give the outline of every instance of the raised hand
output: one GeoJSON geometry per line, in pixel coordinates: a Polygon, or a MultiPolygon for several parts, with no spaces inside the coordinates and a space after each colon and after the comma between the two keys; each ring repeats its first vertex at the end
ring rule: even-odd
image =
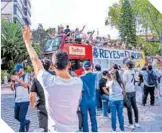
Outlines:
{"type": "Polygon", "coordinates": [[[31,43],[32,34],[31,33],[29,26],[24,26],[24,27],[23,31],[22,29],[23,39],[26,45],[31,43]]]}

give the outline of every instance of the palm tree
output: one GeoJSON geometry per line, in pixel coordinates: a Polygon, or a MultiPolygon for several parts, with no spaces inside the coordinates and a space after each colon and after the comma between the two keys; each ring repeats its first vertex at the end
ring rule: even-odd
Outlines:
{"type": "Polygon", "coordinates": [[[13,62],[16,63],[21,62],[27,58],[28,54],[22,38],[21,28],[23,27],[18,26],[20,25],[14,23],[7,20],[2,20],[1,29],[1,55],[3,64],[7,64],[6,65],[9,69],[9,62],[13,62]]]}

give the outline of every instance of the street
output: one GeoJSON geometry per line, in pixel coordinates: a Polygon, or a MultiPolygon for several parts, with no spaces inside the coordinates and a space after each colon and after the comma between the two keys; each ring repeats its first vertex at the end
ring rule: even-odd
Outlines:
{"type": "MultiPolygon", "coordinates": [[[[126,128],[125,127],[125,131],[143,132],[162,132],[162,108],[160,108],[158,100],[156,100],[156,103],[153,107],[147,104],[145,107],[141,106],[139,102],[138,104],[139,114],[139,124],[142,126],[139,128],[137,128],[134,130],[133,131],[126,128]]],[[[16,132],[18,132],[19,128],[19,124],[14,118],[14,92],[10,91],[11,90],[7,87],[8,88],[3,87],[1,90],[1,114],[2,112],[1,116],[4,121],[16,132]]],[[[110,119],[106,118],[103,118],[102,115],[98,115],[100,116],[97,116],[97,120],[98,124],[99,132],[111,132],[111,123],[110,119]]],[[[30,107],[26,118],[31,120],[30,131],[34,131],[33,130],[38,128],[38,121],[37,116],[36,109],[33,109],[30,107]]],[[[124,114],[125,124],[129,123],[128,122],[127,116],[127,112],[125,108],[124,109],[124,114]]],[[[141,99],[140,98],[140,93],[138,90],[137,95],[137,99],[138,103],[141,99]]]]}

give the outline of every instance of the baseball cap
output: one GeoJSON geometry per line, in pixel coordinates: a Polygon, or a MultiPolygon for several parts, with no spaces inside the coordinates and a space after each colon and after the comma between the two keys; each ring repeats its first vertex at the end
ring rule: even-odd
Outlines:
{"type": "Polygon", "coordinates": [[[83,66],[85,68],[90,68],[92,66],[90,62],[91,61],[84,61],[83,66]]]}
{"type": "Polygon", "coordinates": [[[133,61],[132,60],[128,60],[127,59],[126,64],[130,65],[134,65],[133,61]]]}
{"type": "Polygon", "coordinates": [[[19,72],[20,69],[24,69],[24,66],[21,64],[16,64],[14,70],[15,72],[19,72]]]}

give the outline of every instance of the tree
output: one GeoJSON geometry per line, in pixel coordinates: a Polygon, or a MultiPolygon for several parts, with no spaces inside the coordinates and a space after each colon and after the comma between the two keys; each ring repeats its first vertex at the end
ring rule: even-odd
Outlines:
{"type": "MultiPolygon", "coordinates": [[[[161,56],[162,54],[162,20],[162,14],[147,0],[131,0],[132,2],[131,6],[132,6],[133,15],[137,20],[137,18],[140,19],[140,22],[142,26],[146,28],[151,30],[152,33],[157,34],[159,40],[161,45],[160,46],[161,56]]],[[[118,29],[119,29],[120,19],[118,14],[120,14],[121,10],[121,6],[117,4],[116,5],[116,6],[109,7],[108,17],[107,17],[105,25],[106,24],[107,24],[117,28],[118,29]]]]}
{"type": "Polygon", "coordinates": [[[37,43],[38,44],[43,48],[45,42],[46,36],[46,30],[43,28],[42,24],[39,24],[37,29],[32,31],[32,39],[33,43],[37,43]]]}
{"type": "Polygon", "coordinates": [[[37,29],[32,30],[33,43],[39,44],[41,47],[43,49],[47,38],[53,36],[55,36],[56,32],[56,28],[47,28],[49,29],[45,30],[42,24],[39,24],[37,29]]]}
{"type": "MultiPolygon", "coordinates": [[[[1,54],[2,60],[3,66],[2,64],[2,69],[4,68],[9,69],[9,70],[13,68],[14,64],[20,62],[24,61],[28,56],[28,52],[27,51],[22,37],[22,33],[21,31],[22,27],[17,24],[14,23],[7,20],[2,20],[1,33],[1,54]]],[[[33,46],[35,47],[37,52],[40,52],[38,46],[33,46]]]]}
{"type": "Polygon", "coordinates": [[[134,19],[133,12],[131,6],[129,2],[129,0],[123,0],[122,4],[121,13],[119,19],[120,20],[119,25],[119,32],[122,40],[126,41],[126,45],[128,46],[128,44],[132,44],[130,45],[135,46],[136,44],[136,32],[134,19]]]}
{"type": "Polygon", "coordinates": [[[137,46],[141,46],[141,44],[146,55],[154,55],[159,54],[160,50],[160,43],[158,42],[149,42],[139,37],[137,37],[137,46]]]}
{"type": "Polygon", "coordinates": [[[55,36],[56,32],[56,28],[48,28],[46,31],[47,36],[55,36]]]}
{"type": "Polygon", "coordinates": [[[147,0],[134,0],[134,4],[133,9],[136,14],[140,16],[142,24],[145,26],[147,26],[157,34],[160,41],[160,52],[162,56],[162,14],[147,0]]]}
{"type": "Polygon", "coordinates": [[[109,25],[113,27],[117,27],[115,28],[119,29],[120,21],[121,7],[119,4],[116,3],[114,4],[110,7],[109,8],[108,16],[105,22],[105,25],[109,25]]]}

